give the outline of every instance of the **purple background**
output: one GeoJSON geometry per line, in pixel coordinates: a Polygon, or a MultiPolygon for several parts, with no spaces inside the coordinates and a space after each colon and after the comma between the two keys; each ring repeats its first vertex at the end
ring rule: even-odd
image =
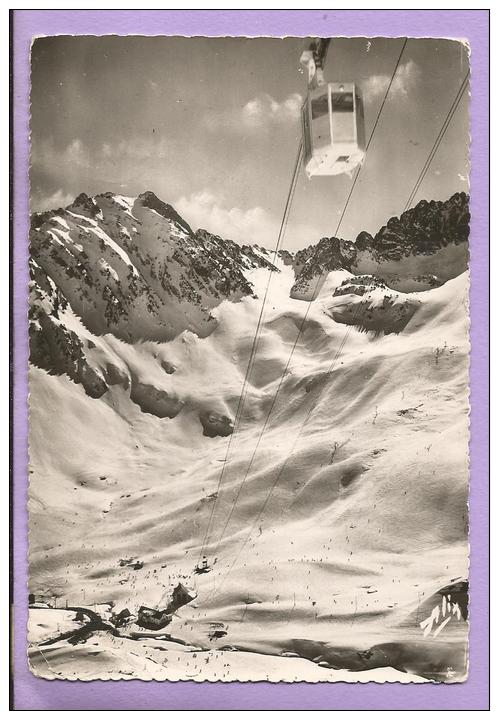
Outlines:
{"type": "Polygon", "coordinates": [[[488,329],[489,102],[489,10],[282,10],[144,10],[15,10],[14,15],[14,209],[13,279],[14,365],[14,508],[14,709],[365,709],[488,709],[488,569],[489,549],[488,526],[488,329]],[[28,353],[27,330],[28,169],[29,153],[29,53],[32,36],[59,34],[222,35],[271,36],[369,36],[453,37],[467,39],[471,46],[471,116],[472,120],[471,171],[471,342],[471,473],[470,496],[471,526],[471,596],[470,671],[467,683],[446,685],[360,684],[145,682],[135,680],[96,682],[47,681],[35,678],[28,669],[26,656],[27,592],[27,365],[28,353]]]}

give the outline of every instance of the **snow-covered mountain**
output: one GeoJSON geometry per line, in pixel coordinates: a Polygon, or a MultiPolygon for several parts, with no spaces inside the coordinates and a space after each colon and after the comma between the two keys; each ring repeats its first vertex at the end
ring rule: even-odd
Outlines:
{"type": "Polygon", "coordinates": [[[378,276],[394,289],[406,292],[420,291],[439,286],[449,279],[457,276],[467,269],[468,262],[469,210],[469,196],[464,193],[456,193],[445,202],[421,200],[415,207],[404,212],[400,217],[393,217],[372,237],[368,232],[361,232],[354,242],[325,237],[317,244],[298,251],[295,255],[285,254],[293,265],[296,277],[293,293],[296,298],[309,298],[317,288],[317,279],[331,271],[344,268],[357,275],[370,274],[378,276]]]}
{"type": "MultiPolygon", "coordinates": [[[[467,620],[455,613],[438,633],[421,627],[451,586],[465,586],[468,567],[467,512],[467,391],[468,341],[466,261],[447,266],[450,247],[466,251],[466,198],[418,206],[417,228],[404,216],[371,241],[360,235],[356,243],[321,241],[320,249],[274,255],[258,247],[243,247],[200,230],[195,234],[173,208],[147,192],[134,200],[114,195],[81,196],[67,208],[33,216],[30,303],[30,592],[42,600],[68,600],[70,605],[113,605],[114,613],[157,605],[180,579],[196,587],[196,603],[182,607],[162,632],[199,650],[222,646],[273,655],[298,656],[329,668],[362,671],[383,668],[445,681],[461,680],[466,674],[467,620]],[[406,268],[411,275],[436,274],[435,288],[401,289],[400,282],[406,268]],[[255,359],[229,452],[228,446],[251,353],[255,359]],[[193,575],[208,530],[205,548],[212,570],[206,575],[193,575]],[[383,272],[358,272],[368,252],[383,272]],[[255,356],[253,336],[260,323],[261,336],[255,356]],[[222,622],[225,632],[219,639],[211,633],[222,622]],[[259,315],[272,269],[264,313],[259,315]],[[310,304],[310,283],[318,293],[310,304]]],[[[92,637],[92,646],[63,643],[31,651],[36,672],[48,676],[77,655],[86,658],[78,673],[127,675],[131,664],[143,664],[143,630],[132,624],[124,641],[102,631],[92,637]]],[[[161,655],[166,641],[149,640],[146,677],[173,678],[161,655]]],[[[49,633],[33,619],[32,640],[49,633]]],[[[297,679],[280,670],[275,678],[297,679]]]]}
{"type": "Polygon", "coordinates": [[[111,334],[128,343],[144,340],[168,341],[185,330],[206,337],[217,324],[210,310],[225,300],[239,300],[244,296],[255,296],[247,274],[249,268],[262,267],[274,270],[265,249],[239,245],[201,230],[194,232],[172,207],[162,202],[150,191],[133,199],[108,193],[90,197],[81,193],[69,207],[33,215],[30,235],[31,253],[30,326],[31,360],[36,365],[56,374],[66,373],[93,397],[100,397],[119,376],[114,368],[100,372],[90,366],[87,352],[95,346],[91,335],[111,334]],[[77,320],[88,330],[85,338],[78,331],[77,320]]]}
{"type": "MultiPolygon", "coordinates": [[[[242,246],[201,230],[194,231],[172,206],[163,202],[151,192],[145,192],[135,199],[109,193],[90,197],[81,193],[69,207],[33,214],[30,238],[31,250],[30,329],[31,361],[51,373],[67,374],[93,397],[100,397],[115,380],[127,379],[111,362],[100,370],[89,365],[88,350],[96,347],[91,335],[111,334],[129,344],[143,340],[168,341],[186,330],[205,338],[217,325],[211,310],[224,300],[237,301],[246,296],[255,296],[248,270],[260,267],[275,271],[273,255],[261,247],[242,246]],[[85,338],[78,331],[77,321],[89,331],[85,338]]],[[[375,274],[398,291],[416,291],[435,287],[467,269],[467,239],[469,231],[468,197],[460,192],[444,203],[422,201],[399,218],[393,218],[373,237],[361,232],[355,243],[335,238],[327,238],[294,254],[284,251],[280,254],[285,264],[292,264],[295,277],[290,296],[307,300],[316,296],[329,272],[344,269],[354,274],[375,274]]]]}

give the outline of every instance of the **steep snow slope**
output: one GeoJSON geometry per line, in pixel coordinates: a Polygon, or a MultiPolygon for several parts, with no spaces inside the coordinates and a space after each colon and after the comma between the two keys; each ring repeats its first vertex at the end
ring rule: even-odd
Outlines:
{"type": "MultiPolygon", "coordinates": [[[[206,422],[226,425],[234,420],[262,300],[247,295],[237,302],[223,301],[211,311],[217,325],[205,339],[186,329],[167,342],[127,343],[123,334],[89,332],[84,314],[67,307],[62,319],[79,338],[90,369],[108,374],[106,392],[94,400],[66,374],[52,375],[33,365],[30,373],[31,591],[44,597],[58,596],[74,605],[115,601],[117,608],[158,604],[179,577],[198,587],[198,600],[178,612],[167,632],[200,646],[230,645],[268,653],[292,652],[350,670],[390,666],[432,678],[451,680],[464,674],[467,622],[453,618],[437,636],[424,637],[420,624],[441,599],[437,592],[456,579],[467,577],[467,273],[431,291],[388,297],[410,302],[411,317],[398,328],[370,328],[367,315],[383,306],[384,288],[345,293],[346,270],[332,271],[324,279],[318,299],[311,304],[289,297],[294,283],[293,267],[279,260],[267,301],[264,329],[250,381],[241,427],[233,436],[207,547],[212,572],[194,576],[229,442],[225,436],[203,437],[206,422]],[[262,437],[262,428],[306,310],[309,316],[262,437]],[[209,639],[210,622],[228,623],[228,634],[218,642],[209,639]],[[131,558],[144,564],[137,569],[119,563],[131,558]],[[351,319],[342,317],[351,303],[351,319]]],[[[246,272],[253,293],[261,297],[268,278],[268,268],[246,272]]],[[[118,272],[118,264],[106,249],[106,262],[118,272]]]]}

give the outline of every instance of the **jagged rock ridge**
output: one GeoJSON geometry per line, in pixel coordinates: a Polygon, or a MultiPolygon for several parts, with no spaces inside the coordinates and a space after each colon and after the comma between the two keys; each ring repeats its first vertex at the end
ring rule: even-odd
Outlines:
{"type": "MultiPolygon", "coordinates": [[[[90,197],[82,192],[70,206],[32,215],[30,236],[30,263],[31,281],[29,318],[31,362],[53,374],[66,374],[77,383],[81,383],[91,397],[100,397],[111,385],[119,383],[126,388],[132,385],[131,396],[144,410],[162,416],[173,416],[181,406],[168,395],[136,381],[111,362],[103,373],[89,363],[88,349],[95,347],[91,335],[110,334],[129,343],[144,340],[168,341],[186,329],[201,336],[207,336],[217,324],[210,311],[223,300],[238,300],[245,296],[256,297],[246,272],[255,267],[275,268],[267,258],[265,250],[237,244],[201,230],[194,232],[188,224],[173,208],[148,191],[134,199],[108,193],[90,197]]],[[[165,365],[165,372],[172,372],[170,363],[165,365]]]]}
{"type": "MultiPolygon", "coordinates": [[[[368,232],[361,232],[353,242],[334,237],[321,239],[317,244],[298,251],[291,260],[297,277],[292,294],[297,298],[311,298],[327,274],[333,270],[344,269],[354,274],[372,274],[383,278],[390,287],[400,291],[418,291],[436,287],[466,270],[468,261],[469,211],[469,197],[464,193],[456,193],[445,202],[421,200],[415,207],[404,212],[400,217],[393,217],[372,237],[368,232]]],[[[292,257],[288,252],[285,256],[288,260],[292,257]]]]}
{"type": "MultiPolygon", "coordinates": [[[[176,210],[148,190],[134,199],[107,192],[91,197],[82,192],[69,207],[33,214],[31,226],[31,278],[29,320],[31,363],[55,375],[65,374],[82,385],[89,396],[99,398],[114,384],[130,391],[130,397],[143,411],[159,417],[175,417],[185,405],[173,392],[141,381],[137,374],[103,356],[98,336],[109,334],[128,343],[150,341],[167,342],[186,330],[203,337],[212,332],[217,323],[210,311],[224,300],[238,301],[245,296],[255,297],[248,270],[258,267],[275,270],[268,250],[257,246],[240,245],[200,229],[195,232],[176,210]],[[101,358],[92,357],[99,350],[101,358]]],[[[354,242],[327,237],[293,255],[287,251],[279,252],[284,264],[293,266],[296,279],[290,295],[302,299],[314,298],[329,272],[344,269],[354,275],[370,274],[398,292],[430,289],[466,269],[469,226],[468,195],[457,193],[445,202],[425,201],[388,222],[374,237],[362,231],[354,242]]],[[[205,411],[199,414],[205,436],[227,436],[233,429],[228,413],[205,411]]],[[[339,309],[333,318],[349,323],[351,319],[348,309],[339,309]]],[[[167,361],[159,363],[167,376],[175,373],[175,366],[167,361]]],[[[358,289],[360,284],[350,281],[348,289],[358,289]]]]}

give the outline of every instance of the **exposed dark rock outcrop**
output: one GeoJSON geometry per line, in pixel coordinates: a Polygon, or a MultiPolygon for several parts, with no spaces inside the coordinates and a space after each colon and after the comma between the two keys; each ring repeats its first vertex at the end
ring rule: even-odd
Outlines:
{"type": "Polygon", "coordinates": [[[80,193],[75,199],[71,205],[67,208],[69,212],[70,211],[85,215],[95,219],[101,211],[96,203],[94,198],[89,197],[86,193],[80,193]]]}
{"type": "Polygon", "coordinates": [[[193,235],[193,231],[186,221],[182,218],[172,206],[163,202],[151,191],[146,191],[138,196],[137,200],[142,206],[153,210],[163,217],[178,224],[184,229],[187,234],[193,235]]]}
{"type": "Polygon", "coordinates": [[[130,385],[130,379],[127,373],[122,370],[112,363],[108,363],[106,367],[105,377],[108,385],[122,385],[126,389],[128,389],[130,385]]]}
{"type": "Polygon", "coordinates": [[[373,274],[385,280],[390,287],[403,292],[423,290],[435,287],[465,271],[468,265],[469,209],[469,197],[464,193],[457,193],[444,202],[423,200],[400,216],[390,218],[373,238],[368,232],[360,232],[355,243],[334,237],[321,239],[317,244],[298,251],[294,256],[293,263],[296,279],[291,294],[296,298],[309,299],[320,282],[331,271],[345,269],[354,274],[373,274]]]}
{"type": "MultiPolygon", "coordinates": [[[[469,210],[469,197],[464,193],[456,193],[445,202],[421,200],[415,207],[406,211],[399,217],[392,217],[378,232],[372,240],[372,248],[385,260],[395,260],[414,255],[425,255],[432,254],[450,244],[460,244],[468,240],[470,215],[469,210]]],[[[356,247],[360,249],[357,237],[356,247]]]]}
{"type": "MultiPolygon", "coordinates": [[[[66,374],[94,397],[101,397],[111,385],[130,388],[129,375],[113,364],[102,365],[103,373],[91,363],[106,362],[89,356],[89,350],[100,346],[76,327],[75,317],[90,336],[109,334],[129,343],[145,340],[169,341],[187,329],[204,338],[218,325],[210,311],[224,300],[237,301],[247,296],[256,298],[248,270],[256,268],[275,270],[272,253],[262,247],[238,244],[200,229],[195,232],[175,209],[148,190],[134,199],[107,192],[91,197],[82,192],[69,206],[32,215],[30,238],[32,280],[30,290],[30,332],[31,362],[53,374],[66,374]]],[[[329,272],[344,269],[354,274],[371,274],[399,293],[435,288],[466,269],[468,256],[469,212],[467,194],[457,193],[445,202],[422,201],[399,217],[393,217],[374,236],[362,231],[354,242],[328,236],[294,255],[284,249],[278,253],[286,265],[292,264],[296,278],[290,296],[305,300],[315,299],[329,272]]],[[[145,411],[161,417],[174,417],[183,405],[163,389],[134,382],[131,397],[145,411]]],[[[200,417],[205,436],[228,436],[233,426],[226,416],[206,412],[200,417]]],[[[173,375],[177,366],[160,359],[160,364],[167,375],[173,375]]],[[[357,295],[360,283],[352,280],[341,288],[357,295]]],[[[352,322],[347,310],[337,310],[334,317],[346,323],[352,322]]],[[[377,320],[368,308],[363,321],[377,320]]]]}
{"type": "MultiPolygon", "coordinates": [[[[223,300],[236,300],[255,294],[247,271],[256,267],[274,269],[265,250],[225,240],[204,230],[194,231],[173,208],[149,191],[131,199],[108,192],[91,197],[82,192],[70,206],[33,215],[30,236],[30,266],[32,271],[30,325],[32,362],[53,374],[65,373],[77,383],[81,383],[92,397],[100,397],[110,384],[129,388],[129,376],[117,366],[108,363],[103,374],[89,364],[86,352],[96,345],[90,338],[81,338],[73,329],[74,318],[79,319],[86,330],[95,336],[111,334],[127,342],[146,340],[168,341],[187,329],[202,337],[211,333],[218,323],[209,311],[223,300]]],[[[131,397],[146,411],[162,417],[174,417],[180,405],[171,401],[166,394],[136,383],[131,397]]],[[[175,366],[163,360],[162,367],[170,375],[175,372],[175,366]]]]}
{"type": "Polygon", "coordinates": [[[337,322],[358,327],[360,330],[381,334],[399,333],[408,325],[420,306],[420,301],[389,289],[381,279],[368,275],[363,275],[347,279],[334,291],[332,300],[326,309],[328,314],[337,322]],[[353,295],[354,298],[341,298],[353,295]]]}
{"type": "Polygon", "coordinates": [[[220,436],[225,437],[230,435],[233,430],[233,422],[225,415],[220,414],[213,411],[209,411],[200,413],[200,420],[203,427],[203,435],[210,437],[215,437],[220,436]]]}
{"type": "Polygon", "coordinates": [[[32,278],[30,294],[29,323],[30,359],[33,364],[51,374],[58,375],[67,374],[74,382],[82,384],[87,394],[93,398],[100,398],[108,389],[107,383],[100,372],[89,364],[85,353],[83,340],[78,334],[58,319],[68,308],[68,302],[55,285],[34,262],[31,273],[32,278]]]}
{"type": "Polygon", "coordinates": [[[131,400],[137,404],[143,412],[149,413],[161,418],[173,418],[177,416],[184,404],[178,397],[165,391],[159,389],[152,385],[140,382],[132,378],[132,383],[130,395],[131,400]]]}
{"type": "Polygon", "coordinates": [[[176,367],[171,363],[167,361],[163,360],[162,360],[160,364],[163,369],[166,373],[170,375],[176,372],[176,367]]]}

